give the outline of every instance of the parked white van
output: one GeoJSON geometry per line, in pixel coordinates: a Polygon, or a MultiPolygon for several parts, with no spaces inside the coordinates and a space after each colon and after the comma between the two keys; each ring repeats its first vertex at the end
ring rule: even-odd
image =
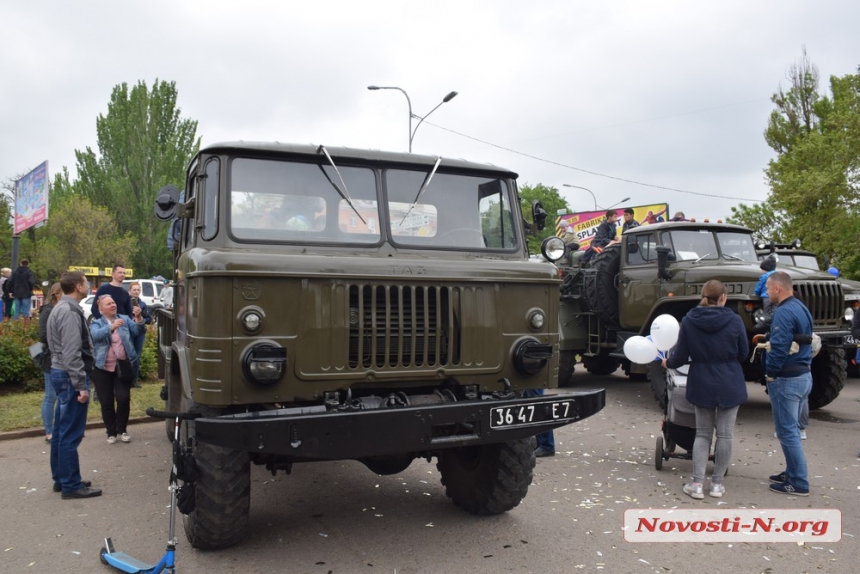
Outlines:
{"type": "Polygon", "coordinates": [[[132,283],[139,283],[141,286],[141,294],[140,298],[151,311],[157,308],[164,307],[161,297],[161,293],[165,285],[161,281],[154,279],[128,279],[123,281],[123,288],[128,292],[132,283]]]}

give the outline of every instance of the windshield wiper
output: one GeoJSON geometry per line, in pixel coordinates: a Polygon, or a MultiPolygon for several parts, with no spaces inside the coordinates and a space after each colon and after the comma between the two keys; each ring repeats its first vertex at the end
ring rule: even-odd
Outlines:
{"type": "Polygon", "coordinates": [[[338,177],[340,182],[343,187],[343,191],[337,186],[321,167],[321,170],[326,178],[340,195],[349,205],[362,222],[362,223],[367,224],[367,223],[357,209],[348,193],[347,187],[336,165],[328,152],[323,145],[320,145],[317,152],[325,155],[338,177]]]}
{"type": "Polygon", "coordinates": [[[711,255],[710,253],[706,253],[706,254],[693,261],[693,264],[699,263],[701,260],[711,255]]]}
{"type": "Polygon", "coordinates": [[[411,212],[426,189],[429,185],[441,162],[441,156],[437,156],[436,161],[431,171],[427,175],[413,202],[401,221],[398,226],[402,225],[411,212]]]}
{"type": "Polygon", "coordinates": [[[744,261],[744,259],[735,255],[731,254],[723,253],[723,256],[730,259],[740,261],[744,261]]]}

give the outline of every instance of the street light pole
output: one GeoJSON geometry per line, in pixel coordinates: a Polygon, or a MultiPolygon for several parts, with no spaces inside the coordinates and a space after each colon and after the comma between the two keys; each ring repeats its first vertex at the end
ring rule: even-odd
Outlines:
{"type": "Polygon", "coordinates": [[[615,203],[605,209],[608,210],[615,206],[619,204],[624,203],[630,200],[630,197],[627,197],[620,201],[615,203]]]}
{"type": "Polygon", "coordinates": [[[380,90],[391,89],[400,91],[407,99],[409,115],[408,132],[408,149],[411,154],[412,150],[412,143],[418,128],[424,120],[443,104],[448,102],[458,95],[458,92],[454,91],[449,92],[436,107],[422,117],[413,113],[410,99],[406,91],[401,88],[394,86],[378,86],[372,85],[367,87],[368,90],[380,90]],[[420,119],[414,130],[412,128],[412,118],[420,119]]]}
{"type": "Polygon", "coordinates": [[[563,183],[563,187],[575,188],[584,190],[590,192],[588,193],[592,196],[594,203],[594,211],[598,211],[598,207],[594,193],[589,189],[584,187],[569,184],[563,183]]]}

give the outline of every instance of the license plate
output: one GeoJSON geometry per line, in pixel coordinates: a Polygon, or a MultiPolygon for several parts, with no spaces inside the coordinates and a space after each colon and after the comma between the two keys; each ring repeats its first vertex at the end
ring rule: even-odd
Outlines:
{"type": "Polygon", "coordinates": [[[577,409],[575,402],[571,400],[562,400],[558,401],[505,407],[491,408],[491,428],[496,429],[502,428],[523,427],[535,425],[550,421],[556,421],[576,418],[577,409]]]}
{"type": "Polygon", "coordinates": [[[846,335],[844,338],[844,345],[848,345],[851,346],[856,345],[856,341],[852,335],[846,335]]]}

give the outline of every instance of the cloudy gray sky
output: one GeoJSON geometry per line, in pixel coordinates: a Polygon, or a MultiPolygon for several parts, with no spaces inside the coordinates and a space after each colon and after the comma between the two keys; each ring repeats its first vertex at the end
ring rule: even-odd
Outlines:
{"type": "Polygon", "coordinates": [[[399,86],[409,93],[415,114],[425,115],[452,89],[460,95],[434,112],[416,133],[413,152],[493,163],[519,172],[521,183],[557,186],[575,209],[592,209],[593,201],[587,191],[561,187],[565,183],[589,188],[603,208],[631,196],[630,206],[664,201],[693,217],[726,217],[734,204],[764,199],[768,192],[762,172],[772,154],[762,138],[774,91],[787,84],[786,71],[805,48],[826,83],[829,76],[856,73],[860,60],[860,3],[855,0],[684,1],[359,1],[125,1],[25,2],[18,0],[0,4],[0,181],[10,180],[48,159],[52,174],[67,166],[74,172],[74,150],[96,145],[95,119],[106,111],[112,87],[123,82],[175,80],[183,117],[195,119],[204,145],[225,140],[272,140],[406,151],[408,141],[406,98],[397,91],[367,91],[367,85],[399,86]],[[693,192],[670,191],[623,180],[693,192]]]}

